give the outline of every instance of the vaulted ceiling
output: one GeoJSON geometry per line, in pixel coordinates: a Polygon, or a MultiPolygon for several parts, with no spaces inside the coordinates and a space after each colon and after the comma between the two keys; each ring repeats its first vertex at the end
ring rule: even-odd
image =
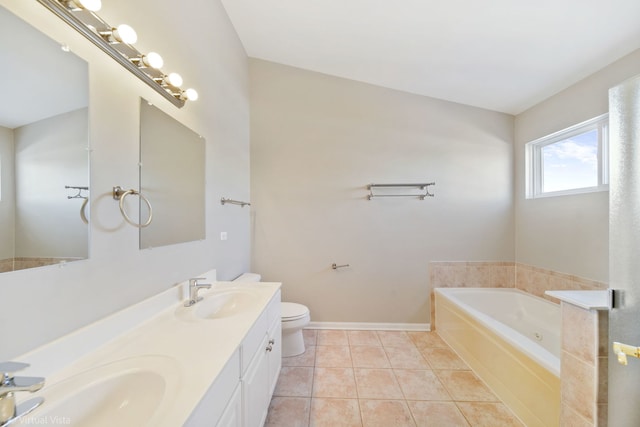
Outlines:
{"type": "Polygon", "coordinates": [[[513,114],[519,113],[640,47],[640,0],[549,0],[527,1],[501,0],[321,0],[221,0],[249,56],[288,65],[404,91],[513,114]]]}

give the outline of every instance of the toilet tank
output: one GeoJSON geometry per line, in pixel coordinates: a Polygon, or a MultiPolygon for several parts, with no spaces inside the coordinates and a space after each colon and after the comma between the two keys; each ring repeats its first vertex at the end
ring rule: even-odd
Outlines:
{"type": "Polygon", "coordinates": [[[261,280],[261,275],[256,273],[244,273],[232,281],[245,282],[260,282],[261,280]]]}

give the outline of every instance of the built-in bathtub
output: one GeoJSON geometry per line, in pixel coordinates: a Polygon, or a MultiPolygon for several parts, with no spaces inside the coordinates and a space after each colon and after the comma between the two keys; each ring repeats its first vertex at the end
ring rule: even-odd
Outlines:
{"type": "Polygon", "coordinates": [[[513,412],[529,427],[542,427],[559,426],[560,410],[560,305],[515,289],[503,288],[436,288],[435,293],[435,322],[437,332],[488,385],[513,412]]]}

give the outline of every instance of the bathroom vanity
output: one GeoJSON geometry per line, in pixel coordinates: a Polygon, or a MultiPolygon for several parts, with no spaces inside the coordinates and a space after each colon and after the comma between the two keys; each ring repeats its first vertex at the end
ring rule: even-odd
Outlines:
{"type": "Polygon", "coordinates": [[[42,396],[46,400],[40,407],[25,416],[25,423],[43,423],[58,419],[66,425],[99,426],[127,425],[211,427],[258,427],[264,424],[281,365],[280,283],[259,283],[243,284],[210,280],[213,288],[201,292],[202,300],[190,307],[185,307],[186,284],[182,284],[22,356],[18,360],[32,365],[20,374],[46,377],[45,386],[39,392],[18,394],[18,402],[42,396]]]}

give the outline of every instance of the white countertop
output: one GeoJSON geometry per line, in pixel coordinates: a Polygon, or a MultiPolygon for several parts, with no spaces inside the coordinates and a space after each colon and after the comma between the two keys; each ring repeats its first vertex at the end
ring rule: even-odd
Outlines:
{"type": "Polygon", "coordinates": [[[581,308],[591,310],[609,310],[608,291],[606,290],[565,290],[559,291],[546,291],[545,294],[581,308]]]}
{"type": "Polygon", "coordinates": [[[182,284],[42,347],[19,358],[19,361],[30,363],[31,367],[18,375],[45,376],[45,386],[40,392],[19,396],[24,400],[38,396],[46,397],[42,407],[31,414],[36,418],[39,411],[46,411],[49,391],[54,390],[70,378],[105,366],[124,362],[129,367],[137,361],[145,361],[166,360],[169,364],[159,363],[159,370],[168,369],[167,393],[170,407],[162,408],[160,418],[153,417],[153,427],[183,425],[228,361],[234,354],[260,314],[281,287],[280,283],[262,283],[215,282],[210,290],[201,290],[201,296],[231,289],[245,288],[256,294],[255,302],[243,312],[226,318],[191,321],[185,320],[182,312],[196,307],[183,308],[182,284]]]}

